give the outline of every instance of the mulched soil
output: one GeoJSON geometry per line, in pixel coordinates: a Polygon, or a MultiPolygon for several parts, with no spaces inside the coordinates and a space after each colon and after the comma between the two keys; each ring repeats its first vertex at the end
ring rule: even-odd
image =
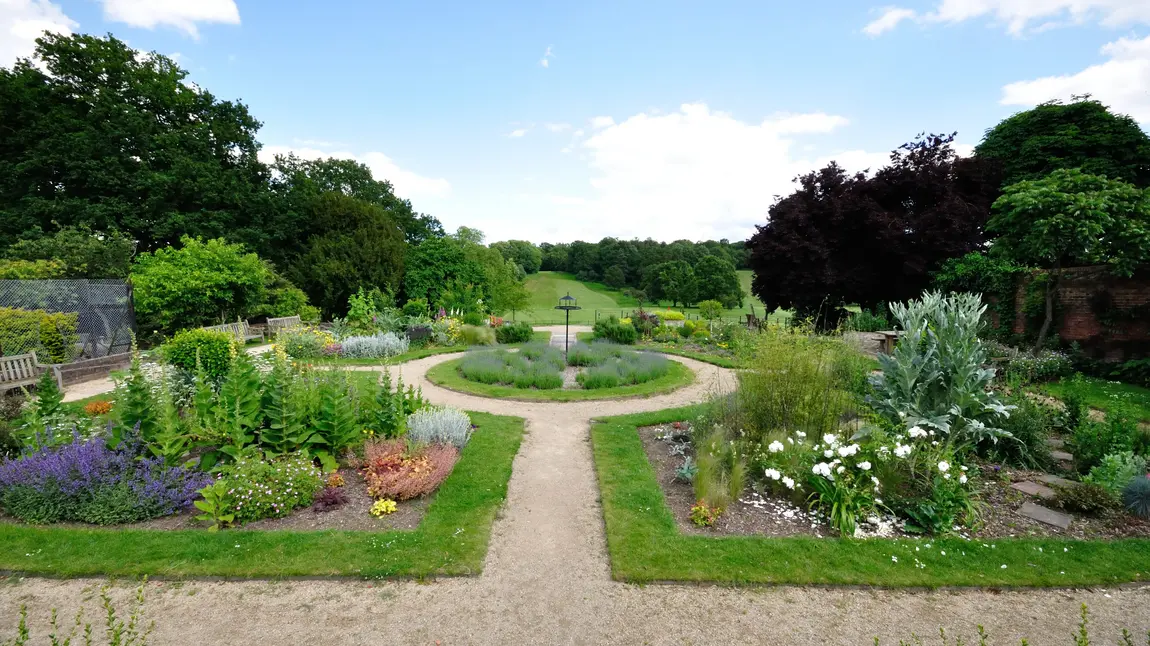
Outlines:
{"type": "MultiPolygon", "coordinates": [[[[683,456],[672,454],[673,442],[660,438],[669,434],[686,433],[684,422],[682,431],[676,431],[669,425],[638,428],[645,451],[680,531],[687,534],[710,535],[810,536],[827,537],[839,535],[819,515],[811,513],[787,500],[771,495],[762,496],[749,491],[726,511],[711,528],[701,528],[691,522],[689,515],[695,500],[693,486],[675,481],[675,472],[683,462],[683,456]]],[[[1074,519],[1067,531],[1019,515],[1016,510],[1025,502],[1033,502],[1057,510],[1056,502],[1042,500],[1010,488],[1010,483],[1036,479],[1042,472],[983,465],[980,483],[983,506],[980,525],[975,531],[964,531],[960,534],[971,538],[1044,537],[1102,540],[1136,537],[1150,537],[1150,522],[1118,511],[1098,516],[1091,516],[1070,512],[1074,519]]],[[[908,536],[896,528],[894,536],[908,536]]],[[[874,530],[872,526],[863,526],[863,530],[874,530]]]]}
{"type": "MultiPolygon", "coordinates": [[[[374,501],[367,493],[366,483],[361,474],[353,469],[344,468],[339,470],[345,481],[344,489],[350,501],[336,509],[323,512],[314,512],[311,507],[299,508],[286,517],[265,519],[248,523],[227,531],[322,531],[326,530],[343,531],[371,531],[412,530],[417,528],[433,495],[428,497],[399,502],[394,513],[378,518],[371,515],[369,510],[374,501]]],[[[131,524],[108,526],[107,529],[181,530],[207,527],[210,523],[194,520],[199,511],[192,509],[177,515],[158,518],[131,524]]],[[[97,526],[80,523],[57,523],[51,527],[93,528],[97,526]]],[[[0,522],[17,523],[22,522],[0,514],[0,522]]]]}

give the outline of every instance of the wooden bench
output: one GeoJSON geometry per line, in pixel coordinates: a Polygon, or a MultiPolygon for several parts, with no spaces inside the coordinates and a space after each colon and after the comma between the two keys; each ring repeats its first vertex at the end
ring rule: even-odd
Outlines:
{"type": "Polygon", "coordinates": [[[893,330],[888,331],[881,331],[877,333],[884,335],[881,344],[881,352],[889,355],[893,353],[902,331],[893,330]]]}
{"type": "Polygon", "coordinates": [[[271,318],[267,318],[267,325],[268,333],[273,336],[285,330],[301,326],[302,322],[299,315],[285,317],[271,318]]]}
{"type": "Polygon", "coordinates": [[[12,389],[36,384],[44,372],[50,369],[54,374],[58,385],[63,388],[62,377],[58,366],[52,366],[40,364],[34,351],[24,354],[0,357],[0,391],[12,389]]]}
{"type": "Polygon", "coordinates": [[[250,340],[258,339],[262,341],[264,338],[263,332],[253,332],[250,327],[247,321],[236,321],[238,322],[205,327],[201,329],[226,333],[236,338],[237,342],[244,343],[250,340]]]}

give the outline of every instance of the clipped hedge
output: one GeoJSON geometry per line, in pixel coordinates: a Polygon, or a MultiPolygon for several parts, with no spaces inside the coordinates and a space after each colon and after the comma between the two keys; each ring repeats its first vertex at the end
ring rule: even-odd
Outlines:
{"type": "Polygon", "coordinates": [[[78,313],[54,313],[43,310],[30,310],[0,307],[0,355],[7,356],[26,353],[35,350],[41,362],[63,363],[72,359],[75,353],[75,347],[79,338],[77,333],[78,313]]]}

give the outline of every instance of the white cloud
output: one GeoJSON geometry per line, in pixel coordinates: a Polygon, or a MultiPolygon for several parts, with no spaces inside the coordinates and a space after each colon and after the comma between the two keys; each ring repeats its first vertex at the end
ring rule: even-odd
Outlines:
{"type": "Polygon", "coordinates": [[[544,127],[551,132],[555,132],[556,133],[565,131],[571,129],[571,124],[565,123],[545,123],[544,127]]]}
{"type": "Polygon", "coordinates": [[[1078,24],[1093,22],[1109,27],[1115,27],[1150,22],[1150,3],[1145,0],[942,0],[933,12],[920,14],[908,9],[896,7],[886,7],[882,16],[865,27],[863,31],[873,36],[892,29],[902,21],[957,23],[977,18],[988,17],[1005,26],[1010,34],[1018,35],[1026,31],[1031,24],[1037,22],[1036,29],[1043,30],[1064,23],[1078,24]]]}
{"type": "Polygon", "coordinates": [[[1069,99],[1071,95],[1090,94],[1116,111],[1130,115],[1140,122],[1150,123],[1150,37],[1141,40],[1121,39],[1103,46],[1102,53],[1110,59],[1073,74],[1046,77],[1012,83],[1004,87],[1001,102],[1006,105],[1030,106],[1052,99],[1069,99]]]}
{"type": "Polygon", "coordinates": [[[41,36],[46,31],[68,35],[80,25],[63,13],[59,6],[47,0],[0,0],[0,66],[10,66],[18,58],[30,57],[35,49],[35,39],[41,36]]]}
{"type": "Polygon", "coordinates": [[[609,116],[595,116],[590,121],[591,127],[594,129],[599,129],[609,127],[615,124],[613,117],[609,116]]]}
{"type": "Polygon", "coordinates": [[[331,157],[356,160],[368,166],[376,179],[390,181],[397,196],[415,201],[422,199],[447,197],[451,191],[451,187],[447,179],[427,177],[398,166],[396,162],[382,152],[370,152],[358,154],[344,151],[326,151],[308,147],[288,146],[264,146],[259,153],[259,158],[266,163],[271,163],[276,155],[285,155],[292,153],[301,158],[308,160],[322,159],[331,157]]]}
{"type": "Polygon", "coordinates": [[[526,135],[528,131],[528,128],[520,128],[512,131],[506,136],[513,138],[520,138],[526,135]]]}
{"type": "Polygon", "coordinates": [[[545,68],[549,68],[549,59],[554,56],[552,52],[552,46],[548,46],[544,54],[542,59],[540,61],[540,65],[545,68]]]}
{"type": "Polygon", "coordinates": [[[107,20],[126,23],[132,26],[153,29],[159,26],[170,26],[180,30],[194,38],[198,38],[197,23],[211,23],[240,24],[239,12],[234,0],[102,0],[104,7],[104,15],[107,20]]]}
{"type": "Polygon", "coordinates": [[[877,36],[887,31],[894,29],[898,24],[904,20],[913,19],[916,15],[913,10],[896,7],[885,7],[881,16],[868,24],[863,29],[864,33],[871,36],[877,36]]]}
{"type": "Polygon", "coordinates": [[[531,217],[515,223],[521,234],[535,239],[569,240],[587,236],[656,237],[663,240],[720,238],[741,239],[753,233],[753,224],[762,224],[775,197],[794,191],[793,177],[836,160],[849,170],[875,169],[885,163],[889,154],[855,150],[813,159],[803,159],[793,152],[802,145],[798,138],[809,133],[827,133],[848,123],[845,118],[821,113],[775,116],[758,123],[745,122],[701,104],[686,104],[669,113],[644,112],[604,126],[579,144],[591,175],[586,197],[571,190],[539,198],[536,214],[561,207],[555,217],[531,217]]]}

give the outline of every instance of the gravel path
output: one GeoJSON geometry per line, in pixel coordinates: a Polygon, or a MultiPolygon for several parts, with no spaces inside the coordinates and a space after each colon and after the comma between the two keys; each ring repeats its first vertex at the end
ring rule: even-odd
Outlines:
{"type": "MultiPolygon", "coordinates": [[[[1150,629],[1150,588],[1079,591],[895,591],[785,587],[729,589],[717,586],[652,585],[640,587],[611,581],[589,439],[590,418],[684,405],[734,385],[730,371],[672,356],[698,372],[696,383],[673,393],[643,399],[568,403],[501,402],[441,389],[424,379],[428,367],[456,357],[441,355],[405,364],[399,369],[406,383],[419,384],[431,402],[526,418],[528,433],[514,464],[506,508],[496,522],[482,576],[420,582],[152,582],[147,615],[157,621],[155,644],[265,644],[269,643],[412,644],[731,644],[870,644],[877,634],[888,644],[911,634],[936,635],[941,624],[952,634],[973,634],[978,623],[986,626],[999,643],[1067,644],[1082,602],[1090,605],[1095,640],[1111,643],[1122,625],[1143,634],[1150,629]]],[[[39,626],[52,605],[71,612],[100,581],[27,579],[0,584],[0,635],[12,626],[19,603],[28,603],[39,626]]],[[[126,584],[114,592],[122,600],[131,590],[126,584]]]]}

